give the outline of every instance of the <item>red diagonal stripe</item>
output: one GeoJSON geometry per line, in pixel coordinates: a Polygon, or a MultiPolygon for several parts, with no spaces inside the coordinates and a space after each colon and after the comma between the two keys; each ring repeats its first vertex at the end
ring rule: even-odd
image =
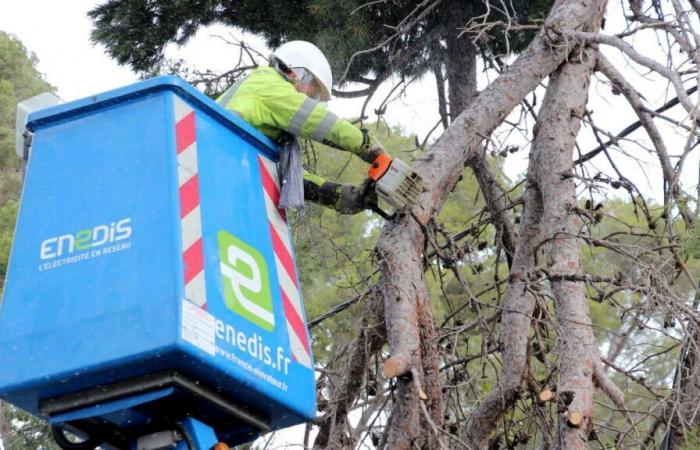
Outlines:
{"type": "Polygon", "coordinates": [[[268,195],[271,199],[274,205],[277,206],[279,201],[280,194],[278,186],[273,177],[269,172],[265,164],[259,156],[258,158],[263,185],[263,186],[268,195]]]}
{"type": "Polygon", "coordinates": [[[188,248],[184,251],[183,256],[185,284],[189,283],[195,276],[203,270],[203,254],[202,239],[200,238],[188,248]]]}
{"type": "Polygon", "coordinates": [[[193,111],[176,123],[176,150],[178,154],[188,147],[194,142],[196,137],[195,128],[195,113],[193,111]]]}
{"type": "Polygon", "coordinates": [[[284,306],[286,319],[291,326],[295,333],[299,338],[305,349],[309,352],[309,346],[306,334],[306,330],[303,321],[293,306],[282,288],[281,292],[284,306]]]}
{"type": "Polygon", "coordinates": [[[295,265],[290,253],[279,236],[273,225],[269,222],[270,233],[271,233],[273,244],[273,248],[276,255],[279,259],[290,278],[298,289],[298,285],[295,273],[295,265]]]}
{"type": "Polygon", "coordinates": [[[179,188],[180,206],[180,218],[184,218],[186,216],[195,208],[200,204],[199,194],[198,175],[194,175],[179,188]]]}

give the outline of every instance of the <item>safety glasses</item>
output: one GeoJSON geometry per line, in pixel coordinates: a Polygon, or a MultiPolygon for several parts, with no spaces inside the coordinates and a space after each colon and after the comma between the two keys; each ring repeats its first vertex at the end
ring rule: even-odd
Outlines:
{"type": "Polygon", "coordinates": [[[306,95],[315,100],[320,101],[322,89],[315,76],[308,70],[304,68],[298,67],[300,68],[294,68],[292,69],[296,76],[297,81],[302,85],[309,86],[305,91],[306,95]]]}

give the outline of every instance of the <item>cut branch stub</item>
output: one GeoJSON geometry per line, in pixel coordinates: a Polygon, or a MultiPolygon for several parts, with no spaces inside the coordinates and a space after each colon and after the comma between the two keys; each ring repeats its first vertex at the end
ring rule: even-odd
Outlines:
{"type": "Polygon", "coordinates": [[[573,411],[575,412],[569,412],[567,415],[567,424],[571,427],[578,427],[582,424],[583,420],[583,416],[581,413],[577,412],[573,411]]]}
{"type": "Polygon", "coordinates": [[[419,385],[419,398],[424,401],[428,400],[428,397],[424,390],[419,385]]]}
{"type": "Polygon", "coordinates": [[[552,400],[554,396],[554,392],[550,389],[545,389],[539,393],[539,400],[542,402],[547,402],[552,400]]]}
{"type": "Polygon", "coordinates": [[[389,379],[393,378],[404,373],[408,370],[407,365],[401,362],[403,358],[398,358],[392,356],[384,362],[383,367],[383,374],[384,378],[389,379]]]}

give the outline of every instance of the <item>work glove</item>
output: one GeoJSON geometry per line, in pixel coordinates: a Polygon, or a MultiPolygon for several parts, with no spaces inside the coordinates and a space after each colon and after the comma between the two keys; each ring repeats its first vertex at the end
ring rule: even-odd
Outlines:
{"type": "Polygon", "coordinates": [[[371,135],[367,129],[361,128],[362,135],[363,141],[361,146],[361,150],[357,155],[366,162],[371,163],[381,154],[387,153],[379,140],[375,136],[371,135]]]}
{"type": "Polygon", "coordinates": [[[373,137],[369,146],[367,157],[367,162],[371,162],[375,161],[378,156],[386,153],[386,152],[382,144],[378,139],[373,137]]]}
{"type": "Polygon", "coordinates": [[[377,195],[374,186],[374,181],[368,178],[363,183],[358,186],[347,184],[343,184],[339,186],[339,197],[335,205],[335,210],[342,214],[356,214],[366,209],[373,210],[377,208],[377,195]]]}

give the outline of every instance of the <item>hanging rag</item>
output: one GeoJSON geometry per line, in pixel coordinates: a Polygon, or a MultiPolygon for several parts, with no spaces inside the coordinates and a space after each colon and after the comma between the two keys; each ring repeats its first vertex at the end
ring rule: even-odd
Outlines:
{"type": "Polygon", "coordinates": [[[295,209],[302,212],[304,208],[304,196],[303,169],[301,159],[301,146],[297,137],[287,133],[281,139],[280,145],[281,149],[280,156],[277,166],[281,192],[278,207],[282,209],[295,209]]]}

